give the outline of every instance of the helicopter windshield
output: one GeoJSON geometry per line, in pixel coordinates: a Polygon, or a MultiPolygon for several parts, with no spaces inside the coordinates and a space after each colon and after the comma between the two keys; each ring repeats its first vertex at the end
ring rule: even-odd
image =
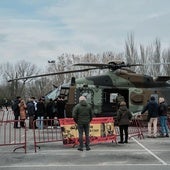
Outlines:
{"type": "Polygon", "coordinates": [[[57,97],[58,95],[59,97],[61,86],[59,86],[59,87],[53,90],[49,93],[46,95],[47,100],[48,99],[52,99],[55,100],[57,97]]]}

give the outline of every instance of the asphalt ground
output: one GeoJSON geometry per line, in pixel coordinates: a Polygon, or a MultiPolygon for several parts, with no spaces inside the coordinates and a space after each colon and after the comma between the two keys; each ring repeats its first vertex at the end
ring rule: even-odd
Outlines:
{"type": "MultiPolygon", "coordinates": [[[[47,169],[52,170],[56,169],[65,170],[74,170],[79,169],[84,170],[91,169],[98,170],[103,169],[108,170],[112,169],[125,170],[141,170],[145,169],[154,170],[170,170],[170,138],[146,138],[147,134],[144,134],[145,138],[140,140],[138,137],[131,137],[128,144],[118,144],[110,142],[98,144],[91,144],[91,151],[78,151],[76,147],[64,146],[62,142],[48,143],[40,144],[40,150],[39,148],[35,154],[34,149],[33,131],[30,129],[27,130],[27,153],[25,154],[23,149],[19,149],[13,152],[14,146],[0,146],[0,170],[28,170],[32,169],[37,170],[45,170],[47,169]]],[[[0,134],[0,138],[3,136],[0,134]]]]}

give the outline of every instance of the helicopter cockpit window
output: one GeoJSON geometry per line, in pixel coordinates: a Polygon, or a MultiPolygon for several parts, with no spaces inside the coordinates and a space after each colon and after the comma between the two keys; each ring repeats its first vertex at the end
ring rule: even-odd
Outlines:
{"type": "Polygon", "coordinates": [[[61,88],[60,95],[64,97],[64,100],[68,100],[69,88],[61,88]]]}
{"type": "Polygon", "coordinates": [[[52,100],[56,99],[60,92],[60,88],[62,87],[59,87],[54,90],[48,93],[45,97],[48,99],[54,99],[52,100]]]}
{"type": "Polygon", "coordinates": [[[116,99],[118,95],[118,93],[111,93],[110,96],[110,103],[115,103],[116,101],[116,99]]]}

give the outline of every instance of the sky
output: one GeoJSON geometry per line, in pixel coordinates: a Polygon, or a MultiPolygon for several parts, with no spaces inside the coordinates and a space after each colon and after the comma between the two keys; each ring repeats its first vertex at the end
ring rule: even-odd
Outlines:
{"type": "Polygon", "coordinates": [[[48,64],[48,60],[55,60],[64,53],[85,55],[87,53],[102,53],[108,51],[124,52],[125,42],[129,34],[133,34],[136,45],[140,44],[147,45],[151,44],[156,38],[160,39],[163,48],[170,47],[170,0],[0,0],[0,64],[7,63],[5,62],[14,63],[24,60],[36,65],[39,67],[43,67],[48,64]]]}

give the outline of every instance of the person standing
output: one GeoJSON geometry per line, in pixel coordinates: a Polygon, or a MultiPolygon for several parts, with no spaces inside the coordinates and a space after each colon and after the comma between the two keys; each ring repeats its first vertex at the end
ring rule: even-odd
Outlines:
{"type": "Polygon", "coordinates": [[[41,97],[37,103],[37,112],[36,110],[37,118],[37,123],[38,129],[43,129],[44,119],[46,108],[45,110],[45,106],[44,101],[41,97]]]}
{"type": "Polygon", "coordinates": [[[152,137],[156,138],[157,136],[157,130],[158,114],[158,104],[155,100],[155,98],[156,97],[152,96],[150,97],[150,101],[148,101],[147,105],[144,107],[141,113],[141,115],[147,111],[148,111],[148,119],[147,117],[148,121],[148,137],[152,137]],[[153,132],[152,129],[152,124],[153,126],[153,132]]]}
{"type": "Polygon", "coordinates": [[[123,97],[119,92],[116,98],[116,103],[117,111],[119,109],[120,105],[121,102],[125,101],[124,95],[123,97]]]}
{"type": "Polygon", "coordinates": [[[84,96],[80,96],[79,98],[79,102],[73,109],[72,116],[74,120],[78,127],[79,139],[79,145],[78,149],[79,151],[83,151],[83,131],[85,134],[85,142],[86,150],[89,151],[90,149],[89,145],[90,143],[89,133],[90,123],[92,119],[93,115],[91,106],[86,102],[86,98],[84,96]]]}
{"type": "Polygon", "coordinates": [[[47,104],[46,109],[47,117],[49,118],[48,125],[53,126],[54,124],[55,111],[54,110],[54,103],[52,99],[51,98],[47,104]]]}
{"type": "Polygon", "coordinates": [[[14,120],[15,120],[14,124],[14,128],[20,128],[18,126],[18,122],[20,114],[19,105],[18,104],[20,103],[21,97],[19,96],[15,98],[17,99],[14,100],[14,104],[12,105],[12,109],[14,113],[14,120]]]}
{"type": "Polygon", "coordinates": [[[58,111],[57,115],[58,119],[63,118],[65,117],[64,113],[65,109],[65,102],[63,98],[64,97],[59,95],[57,99],[57,113],[58,111]]]}
{"type": "Polygon", "coordinates": [[[167,103],[166,103],[164,98],[162,97],[160,97],[159,100],[159,106],[158,111],[160,123],[161,128],[161,132],[160,136],[163,137],[169,137],[169,129],[167,123],[167,117],[168,107],[167,103]]]}
{"type": "Polygon", "coordinates": [[[131,118],[132,120],[132,115],[128,108],[127,109],[126,102],[122,101],[123,102],[120,102],[119,108],[117,112],[117,119],[120,132],[120,141],[118,143],[124,144],[122,143],[128,143],[128,129],[130,122],[131,118]],[[125,135],[125,141],[124,138],[124,133],[125,135]]]}
{"type": "Polygon", "coordinates": [[[19,105],[20,115],[20,124],[22,128],[25,128],[25,124],[26,114],[26,109],[27,107],[24,100],[22,99],[18,105],[19,105]]]}
{"type": "Polygon", "coordinates": [[[29,119],[29,129],[33,129],[33,125],[35,113],[35,107],[33,101],[35,99],[31,98],[30,98],[27,104],[27,111],[29,119]]]}

